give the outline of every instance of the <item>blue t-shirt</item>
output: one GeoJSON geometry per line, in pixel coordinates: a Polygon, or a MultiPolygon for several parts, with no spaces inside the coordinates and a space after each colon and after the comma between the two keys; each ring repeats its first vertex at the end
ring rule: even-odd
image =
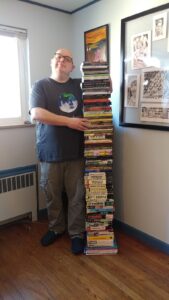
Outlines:
{"type": "MultiPolygon", "coordinates": [[[[35,83],[32,89],[30,100],[30,109],[37,107],[43,108],[55,114],[70,117],[83,117],[82,92],[80,86],[80,80],[76,79],[70,79],[65,83],[60,83],[50,78],[46,78],[35,82],[35,83]]],[[[40,161],[53,162],[67,161],[82,158],[84,150],[83,143],[84,143],[83,132],[69,128],[65,126],[60,126],[48,125],[43,123],[37,122],[36,129],[37,147],[37,151],[38,157],[40,161]]]]}

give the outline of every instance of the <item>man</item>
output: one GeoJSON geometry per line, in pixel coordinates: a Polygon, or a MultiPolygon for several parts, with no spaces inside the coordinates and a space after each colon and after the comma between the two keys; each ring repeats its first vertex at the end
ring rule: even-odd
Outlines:
{"type": "Polygon", "coordinates": [[[67,49],[58,49],[51,61],[51,74],[50,78],[46,78],[36,82],[33,87],[30,100],[31,104],[30,110],[32,119],[36,121],[37,125],[37,147],[38,157],[40,161],[41,173],[41,187],[45,193],[48,213],[49,229],[47,233],[42,237],[41,242],[43,246],[48,246],[58,239],[65,232],[65,214],[63,204],[62,193],[65,189],[68,200],[68,230],[71,240],[71,249],[74,254],[83,253],[84,247],[85,215],[85,203],[83,177],[84,166],[83,151],[83,131],[87,129],[89,125],[88,121],[83,117],[82,102],[82,95],[80,87],[80,81],[76,79],[71,79],[70,74],[74,68],[72,53],[67,49]]]}

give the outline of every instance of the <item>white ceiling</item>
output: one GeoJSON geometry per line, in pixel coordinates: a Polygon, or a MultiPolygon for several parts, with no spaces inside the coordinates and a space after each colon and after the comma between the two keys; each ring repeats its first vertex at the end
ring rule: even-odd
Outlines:
{"type": "Polygon", "coordinates": [[[101,1],[99,0],[32,0],[34,1],[28,0],[19,0],[25,2],[29,2],[33,4],[39,4],[56,9],[59,9],[65,11],[69,13],[73,12],[76,10],[81,8],[86,5],[89,5],[98,1],[101,1]]]}

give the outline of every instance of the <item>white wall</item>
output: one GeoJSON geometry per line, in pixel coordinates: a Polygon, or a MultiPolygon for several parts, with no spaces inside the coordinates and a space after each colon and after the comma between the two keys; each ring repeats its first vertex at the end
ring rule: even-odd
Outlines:
{"type": "MultiPolygon", "coordinates": [[[[115,129],[115,144],[114,181],[116,208],[116,217],[120,220],[132,226],[165,242],[169,243],[169,161],[168,157],[169,149],[169,132],[138,129],[124,128],[118,126],[120,101],[120,19],[168,2],[160,0],[143,0],[138,4],[138,0],[103,0],[83,10],[76,13],[71,16],[51,10],[13,0],[0,0],[0,23],[3,24],[28,28],[29,38],[31,82],[48,75],[49,73],[49,61],[54,50],[58,47],[69,47],[75,52],[75,63],[77,66],[74,76],[80,77],[79,65],[84,59],[84,31],[106,24],[110,24],[110,52],[111,74],[113,80],[114,90],[112,98],[115,129]]],[[[21,128],[19,129],[0,129],[0,139],[1,143],[0,152],[0,169],[5,169],[34,163],[36,159],[35,155],[34,128],[21,128]]]]}
{"type": "Polygon", "coordinates": [[[165,242],[169,243],[169,161],[168,157],[169,153],[169,132],[150,130],[125,128],[119,127],[120,89],[120,25],[121,19],[151,8],[168,3],[168,1],[156,0],[143,0],[139,2],[136,0],[101,0],[101,1],[75,14],[73,20],[73,30],[75,38],[74,49],[79,59],[79,65],[84,59],[84,43],[83,41],[84,31],[109,23],[110,33],[110,53],[111,75],[113,81],[114,91],[112,97],[113,112],[115,129],[115,140],[114,147],[115,151],[114,170],[114,183],[116,207],[116,218],[129,225],[148,234],[165,242]]]}
{"type": "Polygon", "coordinates": [[[50,73],[50,59],[57,47],[71,47],[72,32],[71,25],[71,16],[67,14],[62,13],[49,9],[48,9],[16,0],[0,0],[0,23],[12,26],[20,27],[28,29],[29,42],[30,60],[30,64],[31,82],[46,76],[50,73]]]}

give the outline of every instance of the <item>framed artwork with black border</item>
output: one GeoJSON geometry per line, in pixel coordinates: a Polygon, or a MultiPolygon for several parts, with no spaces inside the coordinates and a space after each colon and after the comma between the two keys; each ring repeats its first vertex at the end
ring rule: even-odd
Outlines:
{"type": "Polygon", "coordinates": [[[159,6],[121,20],[121,99],[119,125],[121,126],[160,130],[169,130],[169,56],[169,3],[159,6]],[[136,94],[131,99],[131,92],[136,94]],[[155,25],[159,27],[155,30],[155,25]]]}

